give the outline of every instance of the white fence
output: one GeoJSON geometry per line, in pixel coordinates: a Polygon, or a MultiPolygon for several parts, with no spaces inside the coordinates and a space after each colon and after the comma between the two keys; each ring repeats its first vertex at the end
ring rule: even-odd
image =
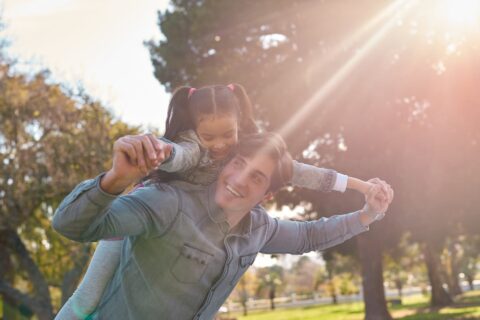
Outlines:
{"type": "MultiPolygon", "coordinates": [[[[274,299],[275,306],[280,308],[303,307],[313,305],[324,305],[333,303],[331,297],[321,297],[317,294],[311,295],[299,295],[294,294],[284,297],[278,297],[274,299]]],[[[268,310],[270,307],[270,299],[248,299],[247,306],[248,310],[268,310]]],[[[358,302],[363,300],[362,293],[356,295],[342,296],[337,296],[338,303],[358,302]]],[[[221,311],[239,312],[243,310],[241,304],[229,302],[225,304],[221,311]]],[[[423,290],[419,287],[410,287],[401,291],[404,297],[421,294],[423,290]]],[[[398,292],[395,290],[386,289],[386,298],[398,298],[398,292]]],[[[474,280],[474,290],[480,290],[480,280],[474,280]]],[[[463,282],[461,286],[464,292],[470,289],[467,282],[463,282]]],[[[426,290],[430,290],[429,286],[426,290]]]]}

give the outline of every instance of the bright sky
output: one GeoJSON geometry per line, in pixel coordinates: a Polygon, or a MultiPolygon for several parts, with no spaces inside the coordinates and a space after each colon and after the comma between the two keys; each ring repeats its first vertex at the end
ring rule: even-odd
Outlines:
{"type": "Polygon", "coordinates": [[[32,62],[32,69],[47,68],[51,70],[54,79],[71,85],[82,84],[88,93],[102,100],[119,117],[128,123],[146,126],[154,126],[163,130],[165,117],[169,96],[153,75],[153,70],[148,51],[143,44],[144,41],[161,37],[157,23],[157,11],[167,8],[168,0],[98,0],[92,1],[74,0],[0,0],[1,19],[6,25],[5,35],[10,39],[11,45],[7,52],[23,61],[32,62]]]}

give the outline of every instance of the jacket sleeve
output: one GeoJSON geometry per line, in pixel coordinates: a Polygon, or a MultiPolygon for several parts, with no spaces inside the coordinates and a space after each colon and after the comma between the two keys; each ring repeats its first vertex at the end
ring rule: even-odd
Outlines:
{"type": "Polygon", "coordinates": [[[268,254],[280,253],[301,254],[316,250],[324,250],[342,243],[356,235],[368,230],[368,226],[363,226],[359,219],[359,211],[342,215],[338,215],[327,218],[322,218],[315,221],[297,221],[281,220],[269,217],[269,221],[267,231],[267,240],[260,252],[268,254]]]}
{"type": "Polygon", "coordinates": [[[95,241],[105,238],[142,235],[147,237],[162,235],[174,221],[178,213],[179,199],[174,188],[164,184],[159,190],[154,186],[140,188],[127,195],[121,196],[115,196],[102,191],[99,184],[103,174],[94,179],[88,180],[81,183],[64,199],[57,209],[53,218],[52,225],[55,230],[69,239],[81,242],[95,241]]]}

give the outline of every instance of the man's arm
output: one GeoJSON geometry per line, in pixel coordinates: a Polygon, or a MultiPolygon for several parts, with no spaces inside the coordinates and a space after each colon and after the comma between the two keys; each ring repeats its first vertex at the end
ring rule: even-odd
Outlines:
{"type": "Polygon", "coordinates": [[[285,253],[300,254],[315,250],[323,250],[339,244],[347,240],[360,233],[368,230],[368,225],[376,220],[378,215],[384,215],[393,199],[393,190],[385,181],[375,178],[367,181],[372,184],[365,196],[366,203],[362,210],[344,215],[333,216],[329,218],[324,218],[314,221],[304,222],[282,221],[268,217],[267,240],[261,251],[264,253],[285,253]],[[386,194],[385,198],[377,196],[380,194],[386,194]]]}
{"type": "Polygon", "coordinates": [[[261,250],[262,253],[280,253],[301,254],[316,250],[323,250],[337,245],[363,232],[368,230],[368,226],[363,225],[360,218],[360,211],[342,215],[338,215],[327,218],[322,218],[318,220],[305,222],[301,221],[292,221],[269,218],[269,227],[267,232],[268,240],[261,250]]]}
{"type": "Polygon", "coordinates": [[[94,179],[85,181],[78,185],[62,202],[55,213],[52,224],[53,228],[62,235],[73,240],[84,242],[119,236],[143,235],[147,236],[160,235],[165,232],[174,220],[178,211],[178,198],[173,188],[166,185],[160,190],[152,186],[138,189],[132,193],[124,196],[116,196],[103,191],[99,185],[103,174],[94,179]]]}

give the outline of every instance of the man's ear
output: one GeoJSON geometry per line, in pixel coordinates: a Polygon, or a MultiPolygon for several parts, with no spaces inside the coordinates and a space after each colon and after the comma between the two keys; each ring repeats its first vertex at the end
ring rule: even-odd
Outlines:
{"type": "Polygon", "coordinates": [[[268,192],[264,195],[264,197],[262,201],[269,201],[273,199],[274,195],[274,193],[270,191],[268,192]]]}

